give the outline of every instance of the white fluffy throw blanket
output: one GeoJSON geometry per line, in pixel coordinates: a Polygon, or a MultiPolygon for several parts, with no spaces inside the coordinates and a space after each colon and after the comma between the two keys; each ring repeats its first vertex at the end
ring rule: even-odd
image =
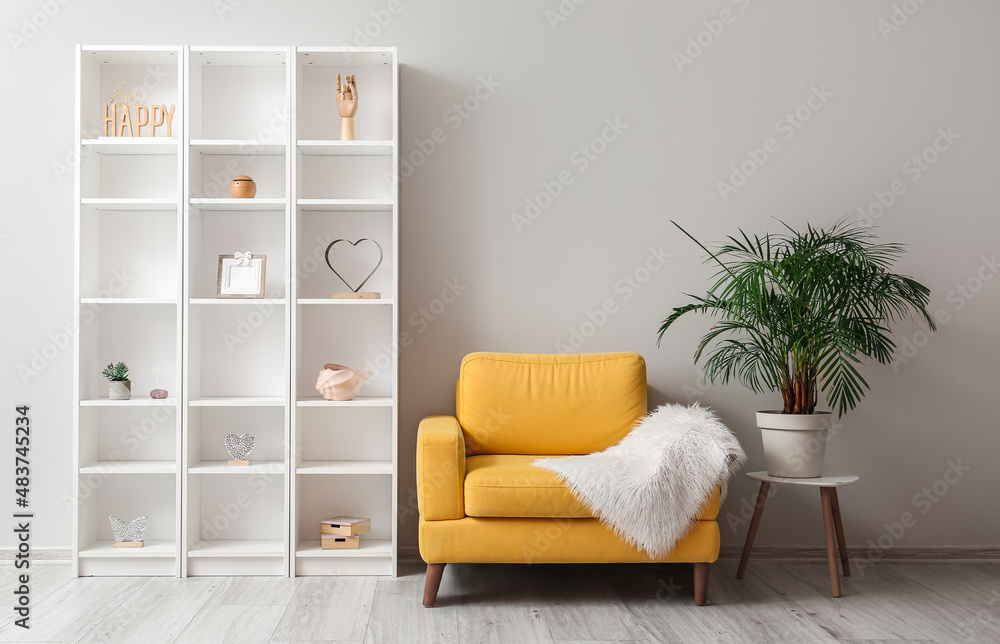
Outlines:
{"type": "Polygon", "coordinates": [[[630,544],[643,550],[655,558],[667,555],[693,526],[711,492],[738,471],[746,457],[736,437],[722,424],[711,410],[696,405],[689,407],[674,404],[662,406],[642,419],[620,443],[603,451],[587,455],[539,459],[532,464],[556,474],[601,522],[630,544]]]}

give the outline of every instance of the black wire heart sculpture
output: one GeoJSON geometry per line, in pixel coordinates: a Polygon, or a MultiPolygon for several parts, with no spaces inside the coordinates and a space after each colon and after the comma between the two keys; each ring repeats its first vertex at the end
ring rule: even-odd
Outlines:
{"type": "Polygon", "coordinates": [[[379,268],[384,258],[384,253],[379,243],[372,239],[366,238],[361,238],[354,242],[344,239],[339,239],[335,240],[328,245],[325,252],[325,260],[328,266],[334,273],[351,291],[356,293],[361,290],[367,282],[379,268]],[[347,243],[356,248],[360,243],[366,241],[375,244],[379,251],[379,259],[375,266],[368,274],[357,288],[352,287],[337,270],[332,264],[329,257],[330,252],[336,244],[343,242],[347,243]]]}

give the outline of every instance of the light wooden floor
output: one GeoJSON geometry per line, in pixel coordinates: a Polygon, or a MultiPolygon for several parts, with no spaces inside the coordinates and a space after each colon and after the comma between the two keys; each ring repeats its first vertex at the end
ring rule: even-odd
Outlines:
{"type": "MultiPolygon", "coordinates": [[[[65,642],[129,644],[186,643],[224,644],[349,642],[386,643],[452,642],[528,644],[532,642],[736,642],[801,644],[815,642],[1000,642],[1000,565],[935,564],[881,564],[845,580],[842,599],[831,598],[826,564],[751,562],[745,580],[735,580],[735,562],[723,561],[712,566],[708,607],[692,605],[690,565],[525,566],[451,565],[446,569],[436,609],[421,607],[423,567],[406,566],[398,578],[352,577],[328,578],[70,578],[68,565],[33,563],[33,612],[30,632],[13,626],[10,608],[1,613],[0,642],[65,642]]],[[[15,568],[0,565],[4,603],[12,599],[15,568]]]]}

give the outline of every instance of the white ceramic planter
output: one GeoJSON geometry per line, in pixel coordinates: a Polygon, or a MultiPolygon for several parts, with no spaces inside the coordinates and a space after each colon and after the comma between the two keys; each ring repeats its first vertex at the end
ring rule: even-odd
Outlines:
{"type": "Polygon", "coordinates": [[[792,478],[813,478],[822,476],[828,431],[833,426],[833,412],[816,412],[812,414],[785,414],[778,411],[758,411],[756,414],[758,426],[761,430],[766,467],[769,475],[792,478]]]}
{"type": "Polygon", "coordinates": [[[114,400],[129,400],[131,395],[131,383],[129,379],[124,381],[109,381],[109,399],[114,400]]]}

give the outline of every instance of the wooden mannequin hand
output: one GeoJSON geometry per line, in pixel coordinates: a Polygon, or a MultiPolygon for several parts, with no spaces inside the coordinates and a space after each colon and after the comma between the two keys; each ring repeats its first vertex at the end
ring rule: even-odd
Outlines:
{"type": "Polygon", "coordinates": [[[354,75],[345,76],[343,86],[341,83],[341,77],[339,73],[337,76],[337,92],[336,97],[337,107],[339,114],[342,118],[351,118],[355,116],[358,106],[358,96],[355,79],[354,75]]]}

